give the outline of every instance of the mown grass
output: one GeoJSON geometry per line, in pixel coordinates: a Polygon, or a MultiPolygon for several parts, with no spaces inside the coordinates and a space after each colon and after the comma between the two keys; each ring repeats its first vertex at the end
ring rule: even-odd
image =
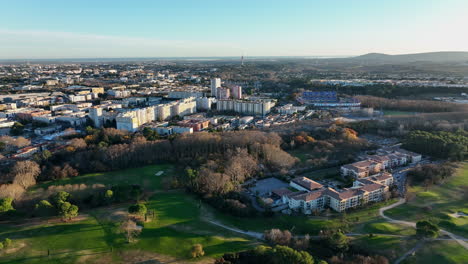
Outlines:
{"type": "Polygon", "coordinates": [[[395,260],[417,244],[417,240],[411,238],[407,239],[403,238],[383,235],[375,235],[371,237],[366,235],[364,235],[353,239],[351,243],[356,246],[364,249],[371,254],[380,255],[386,256],[391,262],[395,260]]]}
{"type": "MultiPolygon", "coordinates": [[[[147,207],[151,210],[155,210],[157,216],[155,220],[144,224],[144,228],[136,243],[129,244],[125,242],[124,236],[118,232],[119,223],[108,219],[113,209],[105,208],[100,208],[84,212],[90,215],[86,220],[78,222],[49,225],[44,225],[21,228],[10,226],[0,225],[0,238],[8,237],[14,240],[16,245],[22,244],[27,245],[18,249],[14,254],[0,255],[0,262],[11,263],[77,263],[83,255],[96,254],[95,259],[105,254],[119,260],[119,253],[136,249],[175,257],[188,260],[190,249],[194,244],[199,243],[204,246],[205,256],[210,257],[218,257],[227,252],[234,252],[250,248],[259,243],[254,240],[218,227],[206,222],[201,219],[199,202],[191,196],[181,191],[161,191],[161,179],[173,173],[172,165],[155,165],[146,167],[106,173],[95,173],[68,179],[42,184],[34,189],[45,188],[52,185],[81,184],[98,184],[111,185],[119,183],[134,184],[140,184],[157,192],[147,201],[147,207]],[[155,176],[155,173],[162,170],[166,172],[160,176],[155,176]],[[49,249],[51,256],[46,256],[49,249]]],[[[114,210],[122,210],[121,207],[114,210]]]]}
{"type": "Polygon", "coordinates": [[[409,257],[401,263],[408,264],[423,264],[432,263],[455,264],[468,263],[468,251],[457,243],[453,241],[433,241],[425,243],[425,245],[417,250],[414,255],[409,257]]]}
{"type": "Polygon", "coordinates": [[[359,229],[361,225],[379,218],[378,209],[383,206],[393,203],[396,200],[390,200],[390,201],[374,204],[367,207],[361,208],[342,214],[331,212],[330,213],[329,217],[321,216],[316,217],[312,216],[296,215],[292,216],[286,215],[279,215],[272,217],[241,218],[223,214],[215,211],[213,211],[217,218],[228,224],[243,230],[262,232],[269,229],[275,228],[291,230],[295,233],[304,234],[317,235],[321,230],[334,229],[341,229],[348,232],[363,231],[359,229]]]}
{"type": "Polygon", "coordinates": [[[464,162],[458,169],[455,175],[449,178],[442,184],[428,189],[427,192],[424,188],[419,186],[411,187],[409,191],[416,193],[416,197],[405,204],[397,207],[386,212],[387,215],[393,218],[407,220],[417,221],[423,219],[428,219],[438,224],[443,228],[460,235],[468,237],[468,217],[461,216],[457,218],[450,216],[450,214],[468,211],[468,201],[466,198],[466,193],[468,189],[468,162],[464,162]]]}
{"type": "Polygon", "coordinates": [[[83,221],[71,223],[65,223],[50,225],[44,225],[22,228],[12,227],[7,230],[3,229],[0,235],[3,239],[7,237],[13,240],[13,247],[18,247],[19,250],[10,254],[6,254],[0,255],[1,263],[72,263],[78,259],[80,255],[87,254],[92,254],[109,251],[109,246],[106,242],[105,238],[106,234],[102,228],[95,219],[90,218],[83,221]]]}
{"type": "Polygon", "coordinates": [[[376,221],[363,224],[362,229],[356,229],[356,231],[361,231],[362,233],[383,234],[388,234],[406,236],[411,236],[416,234],[415,229],[410,227],[405,226],[386,222],[383,220],[376,220],[376,221]]]}
{"type": "Polygon", "coordinates": [[[159,165],[154,165],[138,168],[134,168],[116,171],[100,173],[93,173],[71,178],[47,182],[37,185],[31,189],[33,191],[42,188],[46,188],[55,185],[55,186],[71,184],[84,184],[88,185],[97,184],[111,185],[120,184],[138,184],[144,186],[149,186],[155,189],[159,189],[161,186],[161,179],[166,176],[174,173],[173,165],[167,164],[161,164],[159,165]],[[164,175],[158,176],[154,174],[160,171],[164,171],[164,175]]]}

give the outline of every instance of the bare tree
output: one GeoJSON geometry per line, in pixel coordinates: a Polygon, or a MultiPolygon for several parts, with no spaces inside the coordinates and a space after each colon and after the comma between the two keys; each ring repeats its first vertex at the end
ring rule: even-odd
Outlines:
{"type": "Polygon", "coordinates": [[[264,236],[265,240],[273,244],[284,245],[289,245],[291,241],[292,237],[292,235],[290,231],[286,230],[283,231],[279,229],[272,229],[264,232],[264,236]]]}
{"type": "Polygon", "coordinates": [[[13,167],[11,173],[13,179],[13,183],[21,186],[26,189],[27,188],[35,184],[36,184],[36,179],[38,175],[39,175],[41,171],[39,166],[36,162],[32,161],[18,161],[13,167]]]}
{"type": "Polygon", "coordinates": [[[122,223],[120,227],[120,231],[124,234],[126,238],[128,243],[130,243],[134,242],[137,236],[141,233],[142,229],[142,227],[135,224],[137,223],[129,218],[123,222],[122,223]]]}

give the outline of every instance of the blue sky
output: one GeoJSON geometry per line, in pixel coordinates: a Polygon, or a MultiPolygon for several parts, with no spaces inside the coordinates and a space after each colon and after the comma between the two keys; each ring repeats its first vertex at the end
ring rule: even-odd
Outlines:
{"type": "Polygon", "coordinates": [[[327,56],[354,55],[372,52],[382,52],[391,54],[447,50],[468,50],[468,0],[285,0],[281,1],[271,0],[216,0],[135,0],[131,1],[87,0],[74,1],[58,0],[0,0],[0,58],[68,58],[93,57],[229,56],[327,56]]]}

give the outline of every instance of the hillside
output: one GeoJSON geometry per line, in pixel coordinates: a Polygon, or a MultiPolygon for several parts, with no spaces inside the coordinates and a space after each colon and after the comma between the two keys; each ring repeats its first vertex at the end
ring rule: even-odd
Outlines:
{"type": "Polygon", "coordinates": [[[463,62],[468,61],[468,52],[458,51],[448,51],[446,52],[436,52],[422,53],[408,54],[392,55],[380,53],[371,53],[355,57],[349,58],[350,60],[354,60],[370,62],[391,63],[399,63],[422,62],[463,62]]]}

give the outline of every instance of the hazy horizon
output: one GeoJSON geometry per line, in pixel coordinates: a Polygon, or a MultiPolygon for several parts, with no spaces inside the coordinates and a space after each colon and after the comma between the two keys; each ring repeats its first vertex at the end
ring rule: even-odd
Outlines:
{"type": "Polygon", "coordinates": [[[228,2],[208,0],[204,1],[179,1],[175,2],[139,0],[129,3],[125,1],[82,1],[73,3],[55,0],[37,1],[0,1],[3,10],[0,20],[0,59],[5,60],[59,59],[185,57],[301,57],[346,57],[372,53],[401,54],[446,51],[463,51],[468,47],[468,35],[464,34],[462,26],[468,24],[468,17],[464,14],[468,7],[468,2],[460,0],[436,1],[415,0],[410,2],[401,0],[317,1],[298,0],[293,2],[275,1],[244,1],[228,2]]]}

